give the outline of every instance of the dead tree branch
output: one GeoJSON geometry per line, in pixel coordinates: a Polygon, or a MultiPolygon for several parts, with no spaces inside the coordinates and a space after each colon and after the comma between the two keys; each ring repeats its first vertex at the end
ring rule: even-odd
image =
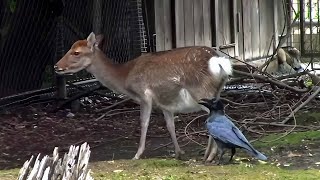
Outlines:
{"type": "Polygon", "coordinates": [[[308,99],[301,104],[295,109],[291,112],[289,116],[283,121],[280,123],[285,124],[294,116],[295,112],[296,113],[303,107],[315,98],[320,92],[320,87],[316,87],[315,86],[316,90],[313,94],[308,97],[308,99]]]}
{"type": "Polygon", "coordinates": [[[290,86],[280,81],[273,80],[270,78],[263,76],[264,75],[254,74],[248,73],[236,70],[234,70],[234,73],[236,73],[240,75],[242,75],[250,77],[270,83],[275,85],[279,87],[280,88],[288,89],[288,90],[298,93],[304,93],[308,91],[307,89],[298,89],[290,86]]]}

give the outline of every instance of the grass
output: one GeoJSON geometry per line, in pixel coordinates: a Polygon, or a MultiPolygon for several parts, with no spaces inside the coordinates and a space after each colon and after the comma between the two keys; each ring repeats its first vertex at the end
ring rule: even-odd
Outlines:
{"type": "Polygon", "coordinates": [[[19,171],[19,169],[12,169],[8,170],[0,170],[0,179],[3,180],[11,180],[15,179],[13,180],[17,179],[19,171]]]}
{"type": "Polygon", "coordinates": [[[172,180],[203,179],[240,179],[248,180],[253,179],[257,180],[262,179],[296,179],[300,180],[307,179],[318,179],[320,176],[320,170],[289,170],[281,169],[273,165],[269,165],[259,164],[255,165],[243,163],[223,166],[205,166],[200,162],[186,163],[172,159],[168,160],[162,159],[147,159],[145,160],[134,161],[126,160],[116,161],[113,163],[102,162],[94,163],[92,167],[94,170],[93,176],[97,179],[112,179],[116,180],[127,179],[139,179],[144,180],[155,179],[172,180]]]}
{"type": "MultiPolygon", "coordinates": [[[[119,180],[134,179],[149,180],[153,179],[172,180],[207,179],[224,179],[251,180],[284,179],[305,180],[320,179],[320,170],[313,169],[303,170],[305,169],[293,170],[285,169],[275,166],[276,163],[272,164],[268,163],[266,164],[250,162],[238,162],[238,164],[225,165],[221,166],[206,166],[202,163],[194,160],[184,161],[180,161],[173,159],[145,159],[133,161],[134,160],[121,160],[111,161],[91,162],[90,165],[94,179],[99,180],[119,180]]],[[[261,139],[267,142],[255,142],[253,146],[259,146],[259,148],[265,148],[285,146],[289,146],[302,145],[301,141],[305,143],[320,140],[320,131],[311,131],[307,132],[292,133],[277,141],[271,141],[283,134],[272,134],[261,139]]],[[[17,179],[19,169],[14,169],[10,170],[0,170],[0,180],[6,180],[17,179]]]]}
{"type": "Polygon", "coordinates": [[[320,131],[308,131],[304,132],[293,132],[280,139],[275,141],[275,139],[276,139],[283,135],[284,134],[271,134],[262,138],[258,141],[253,143],[253,144],[255,147],[264,148],[269,148],[275,146],[281,146],[296,145],[301,144],[304,140],[305,142],[309,141],[313,141],[320,140],[320,131]]]}
{"type": "MultiPolygon", "coordinates": [[[[255,165],[243,163],[223,166],[205,166],[200,162],[194,162],[188,163],[172,159],[146,159],[137,161],[127,160],[119,160],[111,162],[96,162],[91,164],[90,167],[93,172],[92,174],[95,180],[122,180],[131,179],[152,180],[150,179],[173,180],[206,179],[223,179],[252,180],[279,179],[309,180],[320,178],[320,171],[315,169],[307,170],[285,170],[269,164],[259,164],[255,165]]],[[[14,169],[12,170],[4,170],[0,171],[0,179],[3,180],[17,179],[18,169],[14,169]]]]}

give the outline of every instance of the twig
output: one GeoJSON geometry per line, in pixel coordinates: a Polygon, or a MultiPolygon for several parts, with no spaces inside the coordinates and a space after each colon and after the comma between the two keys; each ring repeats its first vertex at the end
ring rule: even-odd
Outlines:
{"type": "Polygon", "coordinates": [[[239,106],[248,106],[253,105],[251,106],[262,105],[266,103],[264,102],[250,103],[248,103],[244,104],[235,102],[228,99],[224,98],[221,97],[221,100],[223,100],[231,104],[239,106]]]}
{"type": "Polygon", "coordinates": [[[105,108],[100,109],[96,111],[98,113],[104,111],[106,111],[114,107],[119,105],[120,104],[124,103],[132,99],[128,98],[123,100],[122,100],[111,105],[105,108]]]}
{"type": "Polygon", "coordinates": [[[296,108],[291,113],[285,120],[280,123],[285,124],[293,117],[294,117],[295,112],[296,113],[303,107],[316,97],[320,92],[320,87],[315,87],[313,87],[318,89],[312,94],[312,95],[308,97],[308,99],[301,104],[296,108]]]}
{"type": "MultiPolygon", "coordinates": [[[[163,145],[162,145],[151,150],[154,151],[167,146],[173,143],[171,142],[168,143],[163,145]]],[[[189,135],[198,134],[202,133],[206,133],[208,131],[205,130],[201,130],[203,131],[200,131],[189,133],[189,135]]],[[[184,134],[182,135],[177,137],[177,141],[178,140],[183,137],[186,137],[186,134],[184,134]]],[[[203,146],[202,144],[201,146],[203,146]]]]}
{"type": "MultiPolygon", "coordinates": [[[[297,126],[296,117],[295,119],[294,112],[292,116],[294,119],[294,125],[291,130],[287,132],[283,135],[277,138],[270,141],[261,141],[263,142],[267,142],[268,143],[276,141],[282,138],[283,138],[288,135],[292,132],[293,132],[293,131],[297,126]]],[[[292,110],[291,107],[288,105],[288,106],[292,112],[292,110]]]]}
{"type": "Polygon", "coordinates": [[[294,125],[285,124],[275,123],[259,122],[244,122],[236,121],[237,123],[242,124],[258,125],[266,125],[270,126],[285,127],[291,127],[295,126],[297,128],[302,128],[310,130],[319,129],[320,129],[320,127],[310,126],[294,125]]]}
{"type": "Polygon", "coordinates": [[[203,145],[197,142],[189,137],[187,131],[188,126],[193,122],[199,118],[205,116],[207,116],[207,114],[204,114],[200,115],[191,120],[185,127],[184,132],[187,138],[194,142],[195,143],[199,145],[205,147],[203,145]]]}

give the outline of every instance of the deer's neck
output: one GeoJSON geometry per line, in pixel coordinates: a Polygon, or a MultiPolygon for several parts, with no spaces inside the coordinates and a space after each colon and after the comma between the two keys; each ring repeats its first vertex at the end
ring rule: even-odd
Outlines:
{"type": "Polygon", "coordinates": [[[95,53],[95,57],[92,61],[92,64],[87,67],[86,70],[95,76],[96,79],[105,86],[110,89],[119,93],[128,94],[128,93],[125,88],[125,82],[127,78],[129,72],[131,68],[128,64],[129,63],[121,64],[115,64],[108,58],[106,56],[102,51],[98,50],[97,49],[95,53]]]}

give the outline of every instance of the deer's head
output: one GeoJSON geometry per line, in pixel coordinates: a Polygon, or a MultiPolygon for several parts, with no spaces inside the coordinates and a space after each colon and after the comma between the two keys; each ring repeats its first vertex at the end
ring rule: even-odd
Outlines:
{"type": "Polygon", "coordinates": [[[103,36],[101,35],[96,36],[92,31],[86,40],[79,40],[74,43],[71,48],[54,66],[55,72],[58,74],[70,74],[78,72],[86,68],[91,65],[92,61],[95,59],[95,52],[98,48],[98,46],[101,42],[103,40],[103,36]]]}

